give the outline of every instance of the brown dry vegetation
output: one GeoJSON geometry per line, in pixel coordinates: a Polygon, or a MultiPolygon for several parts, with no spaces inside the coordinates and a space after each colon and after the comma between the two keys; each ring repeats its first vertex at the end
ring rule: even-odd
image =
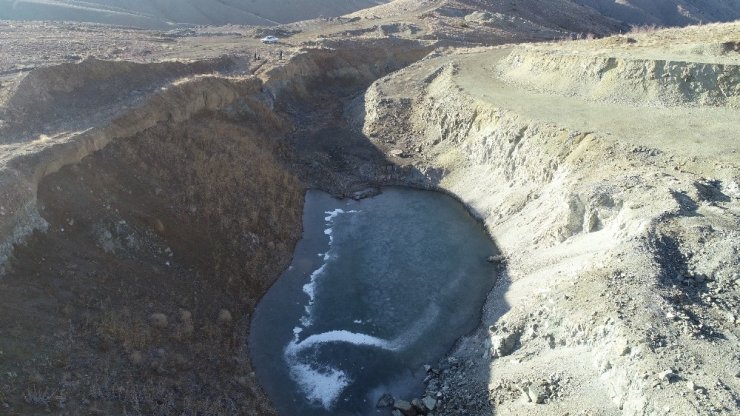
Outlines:
{"type": "Polygon", "coordinates": [[[93,414],[268,414],[272,411],[260,391],[255,390],[244,342],[250,313],[256,301],[283,268],[299,235],[302,190],[296,179],[280,167],[275,156],[281,149],[264,139],[264,133],[212,115],[206,115],[178,126],[160,125],[136,137],[118,142],[41,182],[39,193],[42,216],[50,223],[49,233],[36,233],[22,246],[18,247],[0,291],[10,295],[0,307],[2,388],[4,396],[16,403],[10,414],[45,413],[48,408],[59,414],[82,414],[83,409],[93,414]],[[166,323],[148,321],[154,313],[166,316],[166,323]],[[28,338],[38,339],[34,346],[20,341],[28,338]]]}

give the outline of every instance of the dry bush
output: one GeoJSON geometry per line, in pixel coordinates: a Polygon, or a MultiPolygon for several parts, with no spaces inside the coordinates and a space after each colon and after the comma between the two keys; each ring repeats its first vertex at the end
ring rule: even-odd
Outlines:
{"type": "Polygon", "coordinates": [[[143,349],[151,342],[152,335],[149,327],[141,322],[133,321],[129,318],[121,316],[112,312],[108,312],[103,317],[97,328],[98,335],[104,339],[109,339],[122,346],[126,349],[143,349]]]}
{"type": "Polygon", "coordinates": [[[639,25],[631,26],[629,31],[627,32],[630,33],[635,34],[648,33],[652,33],[657,31],[663,29],[663,27],[653,24],[649,24],[651,25],[639,25]]]}
{"type": "Polygon", "coordinates": [[[56,391],[45,388],[41,388],[34,385],[29,387],[23,395],[25,402],[31,405],[35,406],[44,407],[48,407],[52,405],[55,401],[59,400],[58,396],[56,391]]]}

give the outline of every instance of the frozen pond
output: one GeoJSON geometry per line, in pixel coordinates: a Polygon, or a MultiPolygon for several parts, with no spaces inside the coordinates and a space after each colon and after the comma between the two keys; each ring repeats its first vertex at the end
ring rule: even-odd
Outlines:
{"type": "Polygon", "coordinates": [[[308,191],[304,211],[304,234],[296,249],[291,266],[272,287],[257,306],[252,322],[249,344],[258,379],[281,415],[351,415],[378,414],[374,404],[384,392],[403,397],[421,393],[424,375],[423,364],[433,364],[445,354],[458,338],[475,329],[483,302],[495,279],[495,268],[485,260],[495,251],[494,245],[480,224],[473,219],[459,202],[445,194],[401,188],[386,188],[381,195],[359,201],[335,199],[323,192],[308,191]]]}

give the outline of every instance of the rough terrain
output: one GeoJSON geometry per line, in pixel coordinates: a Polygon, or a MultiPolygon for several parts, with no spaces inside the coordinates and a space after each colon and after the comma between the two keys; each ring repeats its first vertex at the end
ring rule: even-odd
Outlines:
{"type": "Polygon", "coordinates": [[[510,43],[620,32],[625,25],[588,8],[491,10],[472,1],[413,2],[401,0],[344,17],[295,23],[269,28],[231,26],[160,32],[72,23],[1,23],[0,76],[0,230],[3,271],[0,292],[0,412],[12,414],[270,414],[272,409],[254,379],[243,342],[252,308],[287,263],[299,236],[303,190],[314,187],[344,196],[372,187],[396,184],[440,190],[458,197],[485,225],[502,253],[494,258],[504,277],[489,296],[479,330],[462,340],[446,360],[430,364],[426,401],[436,414],[737,414],[740,410],[740,263],[740,196],[739,23],[715,24],[594,39],[514,46],[510,43]],[[281,44],[266,47],[257,40],[268,33],[281,36],[281,44]]]}
{"type": "MultiPolygon", "coordinates": [[[[707,100],[705,83],[718,84],[726,72],[705,72],[683,87],[681,98],[662,102],[643,92],[643,101],[631,95],[634,80],[649,71],[634,71],[627,65],[616,65],[605,75],[604,62],[638,58],[654,69],[670,53],[674,58],[661,64],[691,69],[721,62],[731,78],[727,86],[737,86],[737,55],[719,46],[733,43],[739,26],[733,24],[590,41],[509,48],[475,49],[429,58],[376,82],[364,96],[364,132],[381,148],[400,150],[404,161],[423,172],[432,169],[445,171],[438,185],[461,198],[483,219],[506,258],[502,266],[508,277],[490,297],[481,330],[463,341],[440,370],[432,368],[428,394],[442,396],[444,414],[521,414],[524,406],[537,415],[584,412],[590,414],[735,414],[738,410],[738,304],[739,172],[737,91],[707,100]],[[594,74],[593,81],[613,84],[612,94],[591,98],[559,87],[591,81],[581,73],[594,74]],[[697,47],[696,41],[717,54],[693,54],[686,63],[681,51],[697,47]],[[625,46],[611,53],[606,45],[634,42],[634,52],[625,46]],[[533,64],[520,68],[530,60],[544,61],[551,66],[533,64]],[[563,82],[540,82],[543,75],[563,82]]],[[[673,86],[676,81],[646,75],[639,85],[673,86]]]]}

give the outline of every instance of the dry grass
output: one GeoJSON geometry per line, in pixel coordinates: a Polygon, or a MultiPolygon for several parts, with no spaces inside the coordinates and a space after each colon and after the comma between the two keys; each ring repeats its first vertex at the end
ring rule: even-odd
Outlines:
{"type": "Polygon", "coordinates": [[[97,328],[97,332],[104,342],[112,342],[122,347],[126,350],[142,349],[148,346],[153,338],[151,329],[144,323],[134,320],[130,316],[125,316],[112,312],[106,312],[97,328]]]}
{"type": "Polygon", "coordinates": [[[641,34],[652,33],[664,29],[663,27],[653,24],[648,25],[639,25],[631,26],[628,33],[633,34],[641,34]]]}
{"type": "MultiPolygon", "coordinates": [[[[69,398],[66,410],[71,414],[198,415],[274,414],[254,379],[245,344],[249,315],[259,297],[283,269],[300,234],[300,216],[303,198],[302,185],[278,163],[275,141],[263,140],[260,132],[210,115],[181,125],[160,125],[134,138],[111,145],[77,165],[50,176],[40,186],[39,195],[51,232],[37,235],[17,253],[16,272],[3,281],[23,289],[18,291],[33,300],[15,302],[30,307],[40,300],[62,314],[37,314],[20,342],[28,346],[37,341],[38,333],[66,332],[66,336],[45,339],[32,355],[64,356],[60,365],[25,364],[21,348],[3,369],[27,378],[31,371],[40,373],[40,382],[26,392],[26,384],[1,381],[12,413],[34,414],[62,395],[69,398]],[[89,237],[102,228],[110,231],[115,250],[106,251],[89,237]],[[37,294],[27,292],[28,276],[35,276],[41,289],[37,294]],[[60,266],[50,276],[47,266],[52,262],[60,266]],[[39,263],[39,252],[45,253],[46,264],[39,263]],[[74,216],[74,227],[67,221],[74,216]]],[[[6,307],[0,313],[29,315],[6,307]]],[[[260,117],[261,123],[280,123],[274,118],[260,117]]]]}

